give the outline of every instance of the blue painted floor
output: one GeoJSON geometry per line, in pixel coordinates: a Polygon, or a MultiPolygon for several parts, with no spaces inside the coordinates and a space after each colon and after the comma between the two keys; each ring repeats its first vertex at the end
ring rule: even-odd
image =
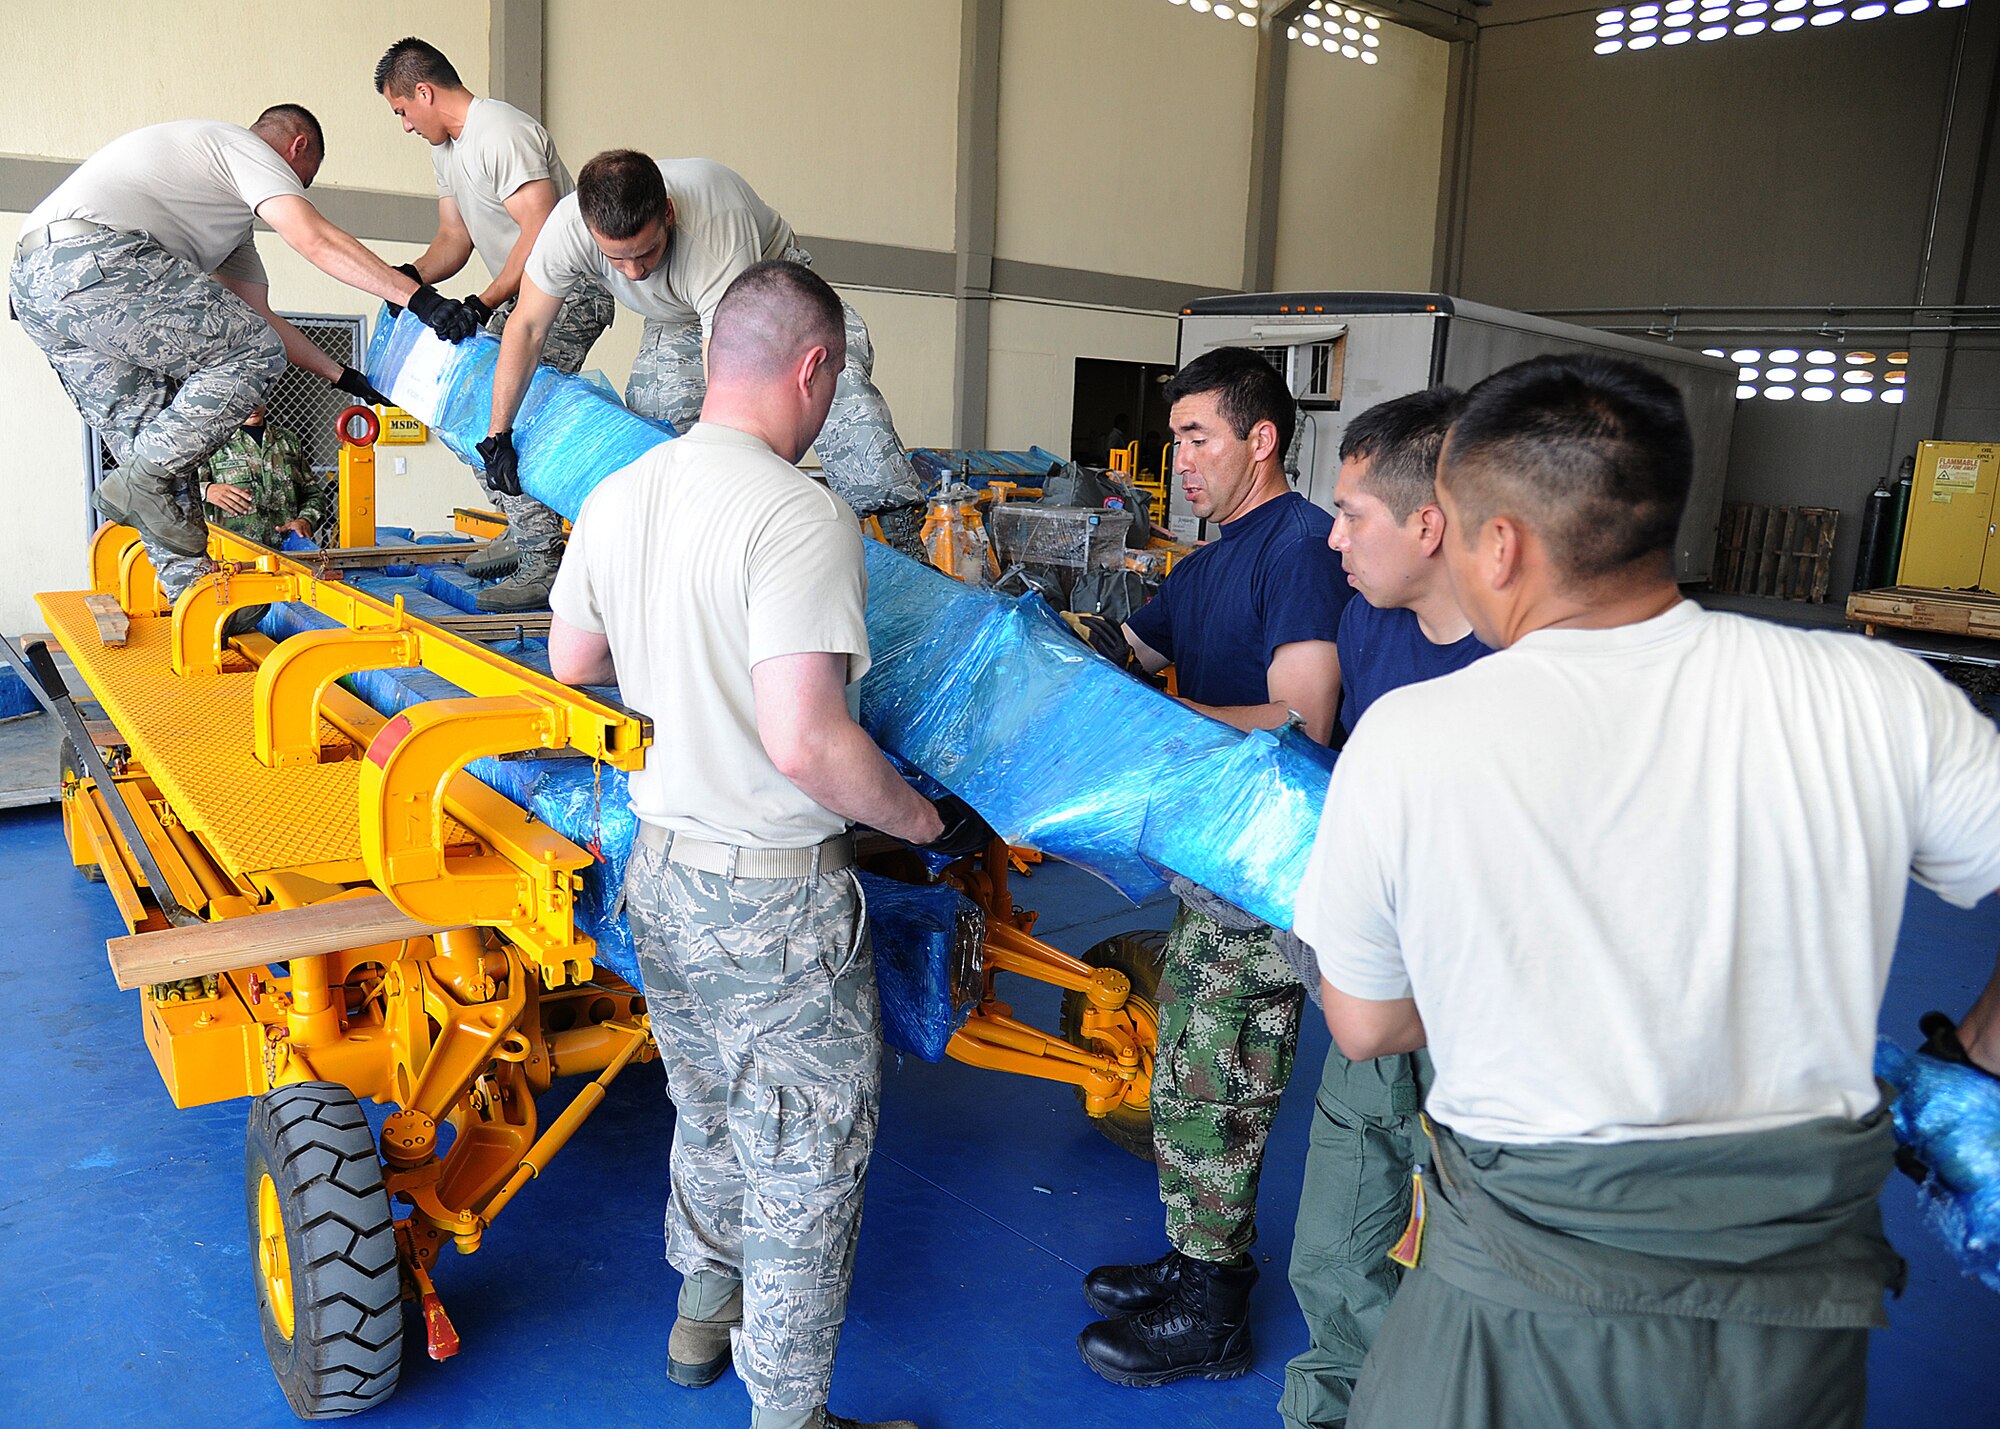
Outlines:
{"type": "MultiPolygon", "coordinates": [[[[264,1361],[252,1293],[242,1194],[243,1105],[173,1110],[140,1038],[134,996],[113,990],[102,941],[122,931],[107,896],[70,869],[53,811],[0,813],[0,907],[7,909],[0,986],[9,1014],[0,1071],[9,1104],[0,1170],[0,1425],[280,1425],[293,1422],[264,1361]]],[[[1272,1426],[1283,1363],[1304,1341],[1284,1276],[1309,1100],[1327,1034],[1310,1026],[1272,1149],[1263,1197],[1255,1372],[1236,1381],[1125,1391],[1095,1378],[1076,1358],[1074,1335],[1090,1317],[1076,1283],[1097,1262],[1154,1255],[1163,1247],[1153,1172],[1094,1133],[1064,1088],[956,1065],[892,1064],[832,1407],[845,1414],[912,1416],[926,1429],[1272,1426]]],[[[733,1373],[703,1392],[669,1386],[662,1371],[676,1283],[661,1257],[660,1223],[669,1119],[657,1068],[629,1071],[572,1146],[515,1202],[474,1257],[445,1256],[437,1283],[465,1343],[462,1354],[439,1366],[413,1350],[396,1397],[361,1421],[378,1426],[648,1424],[741,1427],[748,1403],[733,1373]]],[[[1992,1365],[2000,1359],[2000,1298],[1960,1276],[1916,1214],[1913,1188],[1897,1177],[1884,1195],[1892,1236],[1912,1264],[1911,1285],[1873,1345],[1871,1426],[1992,1424],[1992,1365]]],[[[1929,1006],[1962,1009],[1990,971],[2000,938],[2000,899],[1965,913],[1914,892],[1884,1022],[1907,1041],[1929,1006]]],[[[1163,905],[1134,910],[1082,873],[1048,866],[1019,888],[1051,942],[1075,952],[1120,929],[1164,926],[1163,905]]],[[[1055,999],[1030,991],[1017,1006],[1052,1027],[1055,999]]]]}

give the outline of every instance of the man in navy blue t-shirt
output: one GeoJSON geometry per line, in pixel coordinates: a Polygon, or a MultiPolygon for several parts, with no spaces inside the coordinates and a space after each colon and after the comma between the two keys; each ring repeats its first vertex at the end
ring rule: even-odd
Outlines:
{"type": "MultiPolygon", "coordinates": [[[[1330,1047],[1314,1109],[1290,1270],[1291,1283],[1308,1325],[1312,1345],[1288,1364],[1279,1412],[1289,1429],[1326,1429],[1345,1424],[1355,1378],[1400,1282],[1401,1267],[1387,1258],[1409,1217],[1413,1167],[1422,1160],[1419,1110],[1432,1078],[1425,1051],[1352,1062],[1330,1047]]],[[[1343,610],[1338,637],[1343,724],[1351,731],[1375,700],[1392,689],[1445,675],[1489,653],[1457,602],[1441,553],[1446,521],[1435,497],[1435,471],[1447,431],[1464,399],[1454,389],[1436,388],[1377,405],[1354,418],[1343,435],[1332,542],[1358,595],[1343,610]]]]}
{"type": "MultiPolygon", "coordinates": [[[[1085,1278],[1085,1298],[1104,1318],[1078,1337],[1085,1362],[1114,1382],[1147,1386],[1198,1373],[1215,1379],[1245,1372],[1250,1358],[1248,1299],[1258,1273],[1249,1255],[1263,1149],[1295,1055],[1304,990],[1269,926],[1228,927],[1184,902],[1168,935],[1160,993],[1160,1027],[1150,1095],[1155,1147],[1171,1251],[1156,1262],[1100,1267],[1085,1278]]],[[[1220,536],[1179,562],[1153,599],[1120,628],[1085,619],[1093,645],[1117,660],[1135,659],[1150,675],[1174,664],[1180,697],[1193,707],[1243,730],[1275,729],[1297,716],[1310,737],[1326,743],[1334,726],[1339,686],[1334,641],[1350,593],[1329,542],[1333,518],[1291,491],[1282,465],[1295,421],[1295,403],[1283,380],[1262,357],[1244,348],[1219,348],[1189,363],[1166,390],[1178,450],[1174,470],[1196,515],[1219,526],[1220,536]]]]}

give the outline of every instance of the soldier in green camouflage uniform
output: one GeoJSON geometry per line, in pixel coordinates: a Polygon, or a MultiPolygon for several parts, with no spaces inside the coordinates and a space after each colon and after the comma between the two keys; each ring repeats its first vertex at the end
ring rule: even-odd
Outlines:
{"type": "Polygon", "coordinates": [[[332,503],[328,489],[312,471],[296,436],[280,425],[270,422],[261,407],[208,458],[201,489],[210,523],[267,545],[280,546],[295,522],[305,526],[302,536],[311,537],[331,521],[332,503]],[[238,488],[253,503],[249,511],[237,513],[216,502],[213,487],[218,484],[238,488]]]}
{"type": "MultiPolygon", "coordinates": [[[[1097,1266],[1084,1278],[1083,1297],[1102,1317],[1078,1335],[1079,1353],[1094,1371],[1116,1383],[1148,1387],[1192,1375],[1218,1378],[1248,1372],[1252,1354],[1250,1298],[1259,1273],[1252,1255],[1259,1173],[1279,1097],[1291,1073],[1305,992],[1271,927],[1182,881],[1176,886],[1182,905],[1167,940],[1150,1110],[1170,1251],[1150,1263],[1097,1266]]],[[[1298,408],[1284,381],[1260,353],[1221,346],[1190,361],[1165,390],[1177,446],[1175,472],[1196,516],[1221,526],[1220,536],[1180,560],[1152,601],[1133,611],[1120,629],[1122,642],[1089,635],[1093,647],[1135,662],[1148,675],[1175,666],[1180,698],[1241,730],[1271,729],[1295,723],[1306,736],[1325,743],[1335,722],[1340,680],[1334,642],[1348,583],[1327,541],[1333,518],[1291,490],[1282,464],[1298,408]]]]}
{"type": "Polygon", "coordinates": [[[1239,932],[1184,903],[1168,935],[1161,985],[1159,1043],[1152,1086],[1151,1109],[1168,1241],[1185,1255],[1207,1262],[1233,1262],[1253,1244],[1260,1166],[1279,1100],[1292,1072],[1305,994],[1294,970],[1275,944],[1273,930],[1262,924],[1239,932]]]}

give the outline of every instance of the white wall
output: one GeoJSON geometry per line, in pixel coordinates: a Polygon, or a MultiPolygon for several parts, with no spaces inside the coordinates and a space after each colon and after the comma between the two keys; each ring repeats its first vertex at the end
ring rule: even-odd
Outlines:
{"type": "Polygon", "coordinates": [[[1157,0],[1006,0],[1002,22],[997,255],[1042,264],[1228,287],[1241,283],[1256,50],[1254,31],[1157,0]]]}
{"type": "Polygon", "coordinates": [[[1414,31],[1386,26],[1379,33],[1381,63],[1371,66],[1297,45],[1288,62],[1275,284],[1279,290],[1426,290],[1430,285],[1443,135],[1448,45],[1414,31]]]}
{"type": "Polygon", "coordinates": [[[1172,364],[1175,360],[1177,322],[1171,317],[1085,309],[1061,305],[1015,301],[994,301],[992,311],[987,446],[1004,451],[1038,445],[1059,452],[1067,451],[1072,424],[1075,360],[1080,357],[1172,364]]]}
{"type": "Polygon", "coordinates": [[[604,148],[629,147],[662,156],[706,156],[734,167],[801,233],[947,251],[952,247],[960,6],[950,0],[650,0],[547,0],[544,119],[573,171],[604,148]]]}
{"type": "Polygon", "coordinates": [[[68,10],[6,0],[6,83],[0,87],[0,153],[80,159],[129,129],[172,119],[207,116],[246,124],[268,104],[294,101],[313,111],[327,132],[328,152],[320,183],[426,194],[435,192],[422,140],[406,135],[372,85],[373,68],[387,45],[414,31],[440,47],[475,90],[486,86],[488,66],[488,5],[482,0],[345,0],[338,6],[222,0],[100,0],[68,10]]]}

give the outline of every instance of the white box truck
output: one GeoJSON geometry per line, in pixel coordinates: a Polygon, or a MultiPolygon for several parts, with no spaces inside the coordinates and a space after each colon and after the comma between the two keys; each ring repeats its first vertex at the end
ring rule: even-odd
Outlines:
{"type": "MultiPolygon", "coordinates": [[[[1693,482],[1676,549],[1676,576],[1683,583],[1700,583],[1710,576],[1736,397],[1737,368],[1728,361],[1658,342],[1608,333],[1435,294],[1294,292],[1207,298],[1193,301],[1180,312],[1178,361],[1182,365],[1214,347],[1239,344],[1263,352],[1286,378],[1300,404],[1302,421],[1291,453],[1295,488],[1316,504],[1331,509],[1341,436],[1351,417],[1382,401],[1442,383],[1464,389],[1521,359],[1553,353],[1596,353],[1632,359],[1675,382],[1685,400],[1696,449],[1693,482]]],[[[1197,540],[1212,536],[1188,509],[1175,481],[1168,476],[1169,526],[1180,539],[1197,540]]]]}

